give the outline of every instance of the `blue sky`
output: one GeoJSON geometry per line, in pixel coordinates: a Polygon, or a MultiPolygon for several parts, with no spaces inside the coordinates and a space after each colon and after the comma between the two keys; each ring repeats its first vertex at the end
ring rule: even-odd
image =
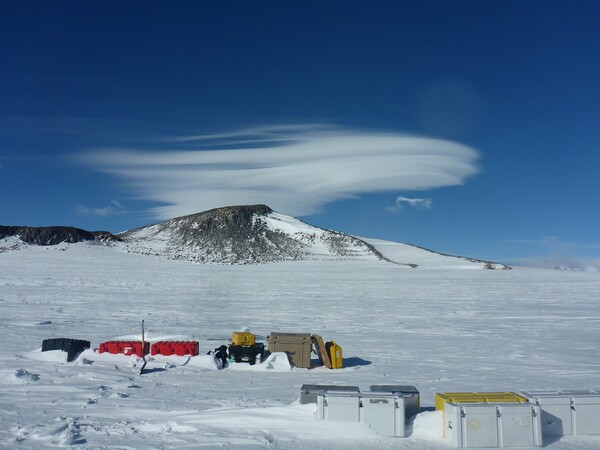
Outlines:
{"type": "Polygon", "coordinates": [[[600,260],[599,213],[600,169],[600,2],[500,1],[160,2],[37,2],[0,0],[0,179],[0,225],[65,225],[116,232],[216,206],[240,203],[264,203],[313,224],[354,234],[411,243],[447,253],[513,262],[528,258],[554,260],[600,260]]]}

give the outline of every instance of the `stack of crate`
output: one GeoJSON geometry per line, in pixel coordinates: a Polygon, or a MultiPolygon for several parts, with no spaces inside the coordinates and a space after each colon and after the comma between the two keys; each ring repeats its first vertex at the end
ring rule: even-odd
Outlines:
{"type": "Polygon", "coordinates": [[[228,350],[230,358],[234,359],[235,362],[247,362],[251,365],[257,363],[261,363],[264,356],[265,346],[263,343],[256,343],[256,335],[249,332],[232,332],[232,343],[228,350]]]}

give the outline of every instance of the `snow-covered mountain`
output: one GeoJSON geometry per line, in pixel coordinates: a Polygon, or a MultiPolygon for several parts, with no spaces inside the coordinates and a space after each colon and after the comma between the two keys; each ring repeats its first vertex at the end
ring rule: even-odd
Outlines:
{"type": "Polygon", "coordinates": [[[311,226],[292,217],[276,213],[265,205],[224,207],[173,219],[157,224],[128,231],[118,236],[124,241],[125,249],[130,252],[155,255],[173,259],[181,259],[199,262],[210,262],[236,264],[261,263],[284,261],[290,260],[356,258],[376,260],[384,258],[372,246],[361,240],[348,235],[311,226]]]}
{"type": "Polygon", "coordinates": [[[63,227],[33,228],[21,227],[0,227],[0,239],[4,239],[3,248],[19,248],[19,240],[30,244],[49,245],[65,242],[71,243],[83,241],[108,243],[127,252],[170,259],[207,263],[236,264],[255,264],[301,260],[349,260],[382,261],[408,267],[429,266],[448,268],[467,268],[508,269],[506,265],[480,260],[446,255],[410,245],[373,239],[359,238],[339,232],[315,227],[290,216],[281,214],[264,205],[246,205],[220,208],[172,219],[164,222],[127,231],[115,236],[105,232],[90,233],[79,229],[63,227]],[[9,242],[8,237],[18,238],[9,242]]]}

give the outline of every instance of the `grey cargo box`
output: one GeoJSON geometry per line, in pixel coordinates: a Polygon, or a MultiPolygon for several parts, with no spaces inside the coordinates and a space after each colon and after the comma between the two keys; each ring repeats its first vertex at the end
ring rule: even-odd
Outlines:
{"type": "Polygon", "coordinates": [[[412,401],[413,397],[405,397],[403,393],[379,391],[381,392],[362,392],[360,405],[361,411],[361,422],[365,423],[378,434],[383,436],[402,437],[406,437],[406,419],[408,418],[406,414],[407,409],[406,400],[412,401]]]}
{"type": "Polygon", "coordinates": [[[380,392],[332,391],[318,390],[317,395],[317,416],[321,420],[365,423],[378,434],[383,436],[406,437],[406,409],[405,400],[412,401],[414,397],[405,397],[403,393],[380,392]]]}
{"type": "Polygon", "coordinates": [[[520,393],[527,398],[529,402],[540,406],[542,411],[542,431],[546,436],[584,435],[600,434],[600,392],[593,390],[574,390],[572,391],[524,391],[520,393]]]}
{"type": "Polygon", "coordinates": [[[313,403],[317,404],[317,397],[319,392],[350,392],[359,393],[359,386],[322,385],[314,384],[305,384],[301,386],[300,393],[300,403],[303,404],[313,403]]]}
{"type": "Polygon", "coordinates": [[[407,420],[419,413],[420,409],[420,394],[416,387],[411,385],[370,385],[370,392],[387,392],[395,394],[401,394],[404,399],[404,405],[406,417],[407,420]]]}

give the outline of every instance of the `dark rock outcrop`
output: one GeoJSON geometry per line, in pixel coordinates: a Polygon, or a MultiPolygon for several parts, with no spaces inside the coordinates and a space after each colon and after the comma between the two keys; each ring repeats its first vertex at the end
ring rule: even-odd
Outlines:
{"type": "Polygon", "coordinates": [[[108,232],[103,231],[99,232],[89,232],[85,230],[73,227],[60,226],[38,227],[12,226],[0,226],[0,239],[13,236],[18,238],[25,243],[44,246],[55,245],[62,243],[74,243],[86,241],[93,241],[98,239],[104,242],[111,240],[117,239],[115,236],[108,232]]]}
{"type": "Polygon", "coordinates": [[[142,227],[119,234],[125,243],[127,250],[135,253],[150,254],[174,259],[231,264],[246,264],[308,259],[316,259],[314,249],[316,245],[325,250],[319,257],[351,258],[357,256],[372,258],[381,258],[377,251],[361,240],[345,234],[313,227],[290,217],[294,221],[294,225],[281,221],[271,208],[265,205],[245,205],[219,208],[196,214],[180,217],[147,227],[142,227]],[[283,229],[278,229],[276,223],[280,223],[283,229]]]}

